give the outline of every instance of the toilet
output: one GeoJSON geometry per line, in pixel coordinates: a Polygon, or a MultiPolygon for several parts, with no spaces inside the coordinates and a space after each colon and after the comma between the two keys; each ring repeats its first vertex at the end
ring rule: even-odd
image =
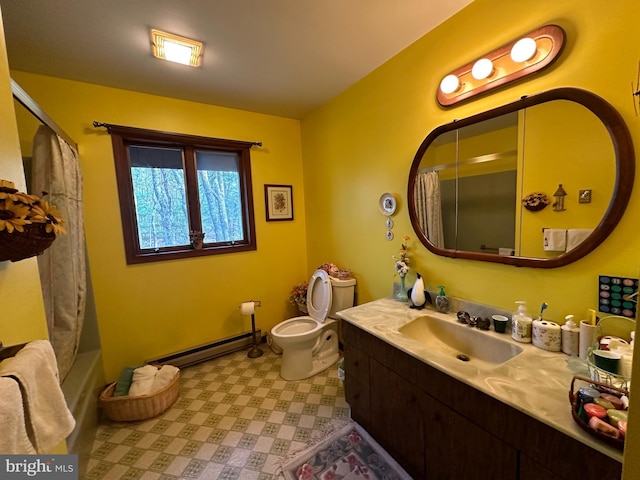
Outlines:
{"type": "Polygon", "coordinates": [[[336,312],[353,306],[356,280],[352,278],[344,280],[332,277],[324,270],[318,268],[312,276],[307,291],[307,306],[309,315],[296,317],[284,321],[272,328],[271,333],[273,340],[282,350],[281,377],[286,380],[301,380],[312,376],[335,364],[339,358],[338,327],[336,312]]]}

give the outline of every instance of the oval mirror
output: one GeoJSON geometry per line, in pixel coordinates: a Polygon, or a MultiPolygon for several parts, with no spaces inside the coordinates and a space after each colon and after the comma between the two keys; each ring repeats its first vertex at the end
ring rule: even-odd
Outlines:
{"type": "Polygon", "coordinates": [[[418,238],[431,252],[443,256],[501,263],[527,267],[550,268],[562,266],[578,260],[596,248],[612,232],[626,209],[633,186],[635,167],[634,149],[629,131],[617,111],[599,96],[580,89],[560,88],[523,98],[510,104],[438,127],[427,136],[420,146],[411,166],[408,187],[409,216],[418,238]]]}

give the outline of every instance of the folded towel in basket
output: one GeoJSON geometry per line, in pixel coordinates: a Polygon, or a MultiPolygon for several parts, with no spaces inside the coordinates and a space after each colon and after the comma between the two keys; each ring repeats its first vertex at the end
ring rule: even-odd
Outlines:
{"type": "Polygon", "coordinates": [[[170,365],[163,365],[158,371],[153,383],[151,390],[152,394],[164,388],[170,384],[178,373],[180,371],[177,367],[170,365]]]}
{"type": "Polygon", "coordinates": [[[29,343],[13,357],[7,359],[0,363],[0,377],[11,377],[18,382],[22,396],[26,429],[32,444],[37,453],[48,453],[69,435],[75,427],[75,421],[67,405],[59,383],[59,375],[54,351],[49,341],[45,340],[37,340],[29,343]]]}
{"type": "Polygon", "coordinates": [[[145,365],[145,366],[134,369],[132,382],[129,391],[129,396],[147,395],[151,393],[154,380],[158,372],[157,367],[150,365],[145,365]]]}
{"type": "Polygon", "coordinates": [[[136,367],[127,366],[123,368],[117,381],[115,387],[114,396],[125,396],[129,395],[129,391],[133,380],[133,374],[136,367]]]}
{"type": "Polygon", "coordinates": [[[0,435],[0,452],[3,454],[35,454],[36,451],[28,437],[26,429],[22,396],[19,385],[14,379],[6,377],[0,377],[0,425],[2,425],[2,435],[0,435]]]}

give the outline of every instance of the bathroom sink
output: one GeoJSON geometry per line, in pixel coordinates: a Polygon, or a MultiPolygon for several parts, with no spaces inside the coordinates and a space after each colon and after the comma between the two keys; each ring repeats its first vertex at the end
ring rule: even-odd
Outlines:
{"type": "Polygon", "coordinates": [[[428,347],[446,354],[451,355],[463,361],[471,361],[478,360],[495,365],[501,364],[517,356],[523,351],[522,347],[510,341],[510,339],[497,337],[493,332],[479,330],[464,324],[457,323],[453,320],[447,320],[432,316],[425,315],[417,318],[399,328],[399,332],[422,343],[428,347]]]}

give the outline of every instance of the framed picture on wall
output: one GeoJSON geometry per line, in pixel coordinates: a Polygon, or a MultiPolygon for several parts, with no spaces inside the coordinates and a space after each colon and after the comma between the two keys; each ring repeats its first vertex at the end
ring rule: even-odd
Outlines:
{"type": "Polygon", "coordinates": [[[285,185],[265,184],[266,221],[279,221],[292,220],[294,219],[292,198],[292,185],[285,185]]]}

